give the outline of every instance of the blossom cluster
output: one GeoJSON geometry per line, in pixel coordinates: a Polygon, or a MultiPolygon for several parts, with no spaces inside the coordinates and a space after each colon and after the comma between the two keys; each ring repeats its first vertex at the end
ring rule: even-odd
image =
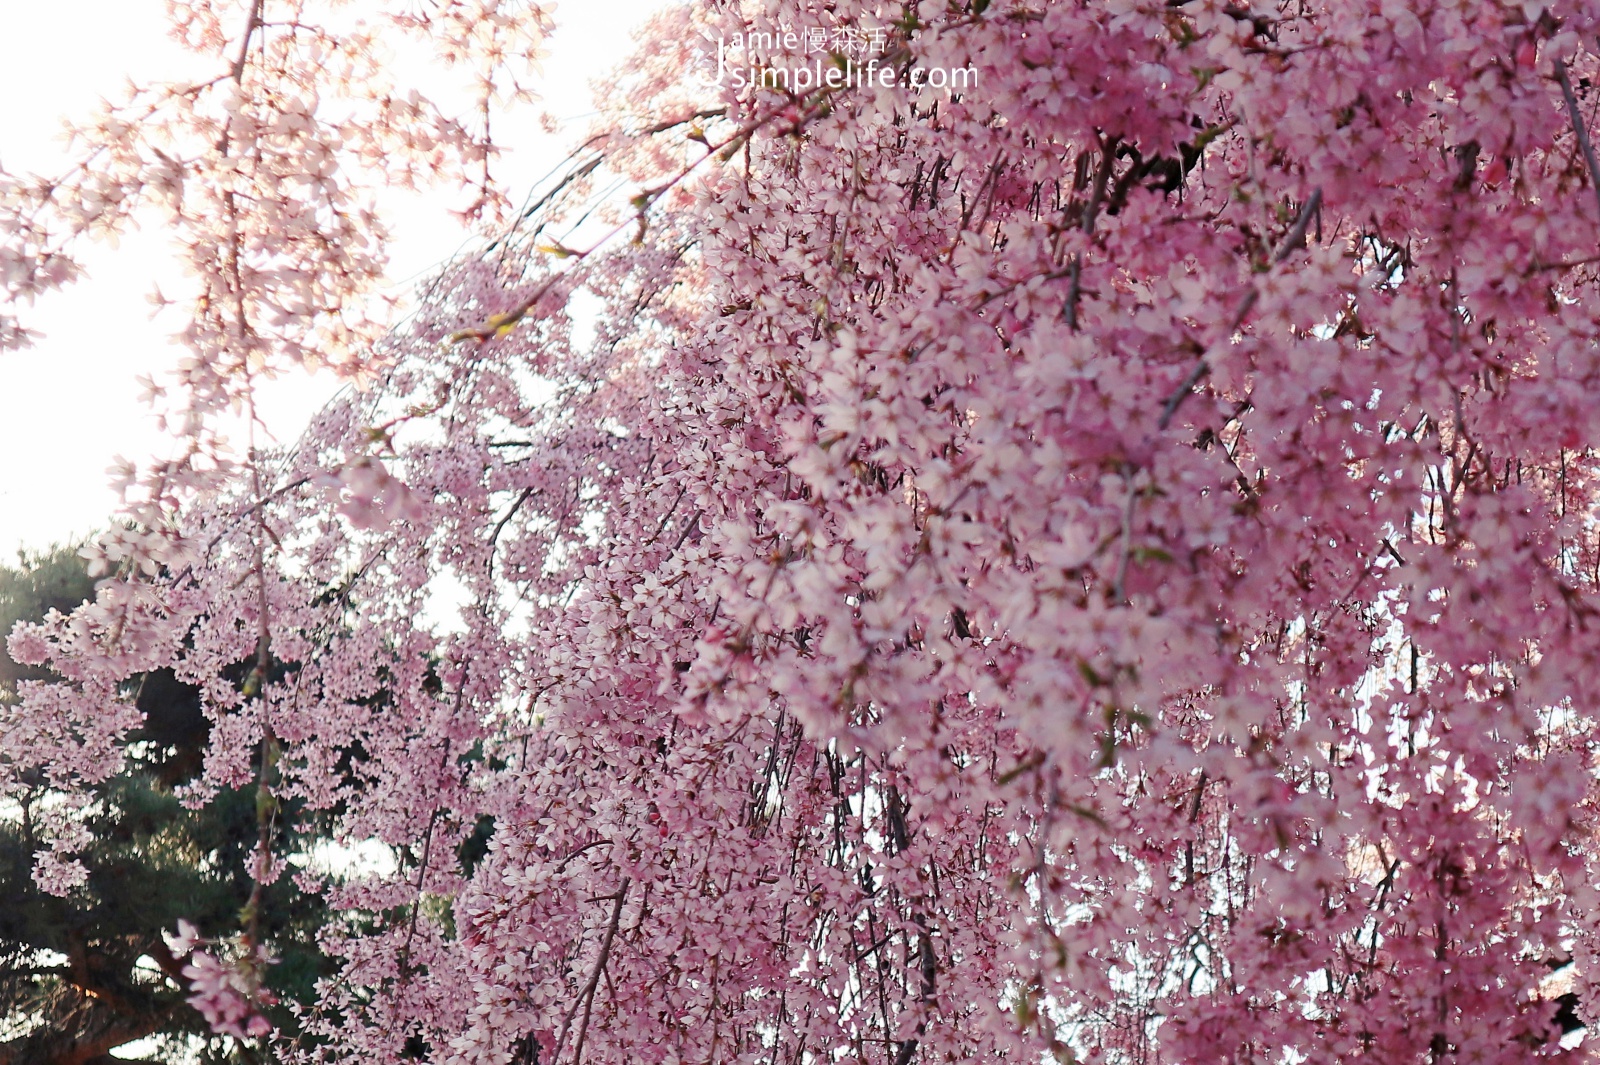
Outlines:
{"type": "MultiPolygon", "coordinates": [[[[321,415],[300,443],[209,485],[174,517],[194,560],[106,583],[93,607],[12,640],[75,683],[31,690],[0,733],[6,758],[88,778],[115,752],[118,678],[164,663],[201,691],[212,741],[189,802],[246,783],[329,818],[337,845],[386,847],[389,865],[299,876],[343,914],[322,936],[337,965],[285,1060],[692,1061],[1518,1062],[1585,1058],[1560,1032],[1552,969],[1587,1019],[1600,997],[1597,743],[1600,307],[1592,111],[1600,5],[1431,0],[935,2],[712,0],[661,13],[584,148],[514,223],[427,284],[417,311],[376,349],[387,369],[321,415]],[[907,67],[977,70],[979,92],[905,80],[834,87],[708,86],[685,75],[706,35],[832,23],[893,26],[886,54],[907,67]],[[632,239],[579,243],[589,217],[632,239]]],[[[243,1030],[222,970],[194,964],[207,1009],[243,1030]]]]}
{"type": "Polygon", "coordinates": [[[188,1003],[204,1016],[215,1032],[242,1039],[269,1035],[272,1025],[260,1011],[261,1007],[274,1004],[274,996],[261,988],[260,969],[273,961],[269,953],[258,948],[228,961],[221,960],[206,947],[208,943],[188,921],[180,919],[176,935],[167,937],[167,945],[175,957],[189,959],[180,972],[191,982],[188,1003]]]}

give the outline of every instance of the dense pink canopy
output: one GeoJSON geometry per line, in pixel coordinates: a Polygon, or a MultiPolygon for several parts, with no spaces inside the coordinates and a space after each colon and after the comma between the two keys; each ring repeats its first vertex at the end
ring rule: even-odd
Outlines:
{"type": "MultiPolygon", "coordinates": [[[[53,190],[18,179],[0,194],[19,235],[0,251],[13,297],[69,276],[70,236],[119,223],[134,198],[171,213],[202,273],[181,396],[186,459],[131,479],[134,526],[102,548],[115,578],[76,617],[11,637],[16,656],[51,661],[72,683],[35,689],[0,731],[4,773],[42,767],[64,786],[104,778],[137,714],[115,694],[122,677],[167,663],[203,689],[214,732],[196,803],[228,784],[339,811],[337,842],[383,841],[397,863],[323,880],[347,922],[326,932],[341,965],[286,1060],[395,1061],[409,1044],[443,1062],[679,1061],[1514,1062],[1585,1054],[1558,1039],[1557,994],[1596,998],[1596,685],[1600,675],[1600,533],[1595,522],[1600,370],[1599,175],[1587,137],[1600,5],[1352,0],[1233,4],[1212,0],[701,3],[661,15],[589,141],[537,201],[427,285],[406,322],[375,341],[361,297],[381,271],[381,230],[339,204],[374,181],[483,158],[486,141],[365,86],[382,70],[309,61],[265,0],[222,98],[165,96],[155,131],[109,118],[87,132],[106,160],[53,190]],[[367,387],[325,411],[295,448],[227,459],[207,429],[262,371],[315,360],[358,372],[367,387]],[[728,65],[790,72],[785,84],[708,83],[720,39],[728,65]],[[456,849],[486,815],[496,827],[488,858],[465,874],[456,849]],[[798,88],[794,70],[894,71],[798,88]],[[826,28],[824,51],[780,36],[826,28]],[[242,689],[222,671],[254,660],[242,689]]],[[[528,3],[452,0],[428,29],[489,77],[536,44],[545,21],[528,3]]],[[[261,945],[249,930],[194,955],[197,1001],[247,1038],[261,945]]],[[[37,875],[71,892],[74,822],[65,807],[37,875]]],[[[267,800],[256,877],[318,876],[278,849],[267,800]]],[[[187,26],[227,57],[223,6],[191,0],[187,26]]]]}

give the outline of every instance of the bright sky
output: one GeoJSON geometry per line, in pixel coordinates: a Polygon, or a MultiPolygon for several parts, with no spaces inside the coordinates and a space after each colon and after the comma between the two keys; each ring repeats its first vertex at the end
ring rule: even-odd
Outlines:
{"type": "MultiPolygon", "coordinates": [[[[46,335],[33,349],[0,355],[0,563],[9,562],[17,546],[41,547],[104,527],[117,504],[105,471],[118,453],[140,461],[168,449],[138,397],[136,375],[169,370],[181,351],[167,340],[176,320],[151,321],[147,295],[161,278],[178,276],[163,233],[134,233],[115,250],[97,246],[86,256],[89,278],[36,304],[24,323],[46,335]]],[[[0,38],[0,163],[13,172],[57,173],[68,163],[60,133],[62,117],[86,115],[102,97],[116,95],[129,76],[142,80],[177,79],[190,71],[192,60],[165,37],[164,0],[79,0],[57,4],[0,0],[6,31],[0,38]]],[[[634,31],[662,0],[564,0],[555,10],[557,29],[539,88],[545,108],[564,123],[556,137],[542,135],[529,108],[502,171],[530,183],[558,163],[594,108],[588,85],[626,57],[634,31]]],[[[455,251],[466,237],[449,216],[450,195],[396,203],[392,275],[401,286],[455,251]]],[[[326,374],[277,381],[262,402],[267,423],[280,439],[293,440],[309,414],[336,391],[336,383],[326,374]]],[[[526,189],[513,187],[510,198],[518,201],[526,189]]]]}

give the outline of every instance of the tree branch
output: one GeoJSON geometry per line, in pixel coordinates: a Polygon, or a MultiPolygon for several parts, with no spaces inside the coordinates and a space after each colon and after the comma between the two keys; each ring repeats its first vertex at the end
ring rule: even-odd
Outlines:
{"type": "Polygon", "coordinates": [[[579,1005],[583,1006],[575,1041],[573,1055],[573,1065],[581,1065],[581,1058],[591,1018],[593,1002],[600,981],[608,963],[614,940],[620,924],[620,919],[631,882],[628,877],[623,877],[619,888],[613,897],[615,901],[612,913],[602,941],[600,951],[587,983],[568,1012],[556,1043],[556,1051],[558,1055],[579,1005]]]}
{"type": "MultiPolygon", "coordinates": [[[[1282,263],[1292,251],[1304,244],[1311,221],[1320,211],[1322,204],[1322,190],[1318,186],[1302,207],[1295,221],[1274,250],[1267,269],[1282,263]]],[[[1207,361],[1203,356],[1188,376],[1167,399],[1158,422],[1158,430],[1165,430],[1181,405],[1194,388],[1211,371],[1207,361]]],[[[1227,332],[1230,336],[1239,329],[1247,315],[1259,298],[1259,290],[1253,283],[1243,296],[1231,319],[1227,332]]]]}
{"type": "Polygon", "coordinates": [[[1555,77],[1561,88],[1567,112],[1587,166],[1591,181],[1591,187],[1596,199],[1598,209],[1600,209],[1600,166],[1569,79],[1564,61],[1558,58],[1554,62],[1555,77]]]}

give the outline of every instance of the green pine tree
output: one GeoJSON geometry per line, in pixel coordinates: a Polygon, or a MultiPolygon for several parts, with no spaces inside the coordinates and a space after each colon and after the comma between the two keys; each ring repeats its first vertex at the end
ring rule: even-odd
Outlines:
{"type": "MultiPolygon", "coordinates": [[[[205,935],[225,935],[237,929],[252,887],[246,875],[257,836],[255,789],[227,792],[200,811],[185,809],[173,789],[198,774],[209,728],[195,690],[164,671],[137,678],[126,693],[146,715],[146,723],[128,740],[126,770],[97,789],[88,824],[95,842],[81,857],[89,879],[64,899],[46,894],[33,882],[33,818],[54,798],[46,781],[30,780],[25,801],[0,808],[0,1029],[0,1065],[110,1065],[110,1051],[143,1040],[129,1050],[152,1062],[236,1064],[259,1059],[232,1039],[211,1036],[199,1014],[187,1005],[181,959],[173,957],[162,936],[185,917],[205,935]]],[[[0,567],[0,700],[15,700],[21,680],[60,680],[44,669],[18,665],[4,651],[3,638],[17,621],[36,621],[53,609],[66,613],[93,594],[93,584],[73,547],[23,555],[17,567],[0,567]]],[[[264,891],[261,927],[281,961],[270,969],[267,982],[283,1003],[312,1001],[313,982],[328,969],[313,940],[326,914],[318,897],[299,890],[292,877],[283,877],[264,891]]],[[[310,827],[300,811],[285,809],[277,851],[294,852],[310,827]]],[[[273,1021],[293,1031],[292,1015],[281,1005],[273,1021]]]]}

